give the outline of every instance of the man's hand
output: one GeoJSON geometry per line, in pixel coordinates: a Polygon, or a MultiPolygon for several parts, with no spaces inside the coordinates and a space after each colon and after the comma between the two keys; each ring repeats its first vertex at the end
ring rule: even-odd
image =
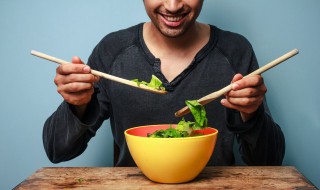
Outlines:
{"type": "Polygon", "coordinates": [[[232,90],[225,94],[226,98],[221,100],[221,104],[228,108],[234,109],[239,111],[244,122],[247,121],[254,116],[257,110],[262,103],[264,98],[264,96],[267,91],[267,89],[264,83],[263,78],[259,75],[252,76],[247,78],[243,78],[242,74],[236,74],[232,81],[232,90]]]}
{"type": "Polygon", "coordinates": [[[93,84],[99,80],[99,77],[95,76],[90,73],[91,71],[90,67],[84,64],[79,57],[72,57],[72,64],[63,64],[56,68],[56,75],[54,79],[55,85],[56,83],[58,93],[63,97],[65,101],[75,106],[81,110],[85,110],[87,104],[91,99],[91,97],[94,92],[93,84]]]}

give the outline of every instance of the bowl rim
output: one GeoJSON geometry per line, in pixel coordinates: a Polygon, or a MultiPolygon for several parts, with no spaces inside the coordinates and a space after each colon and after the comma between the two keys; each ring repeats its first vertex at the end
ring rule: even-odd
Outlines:
{"type": "MultiPolygon", "coordinates": [[[[216,132],[208,134],[199,136],[186,137],[174,138],[150,138],[146,136],[138,136],[126,133],[130,130],[133,130],[138,128],[142,128],[151,127],[167,125],[169,126],[171,125],[175,126],[178,124],[155,124],[153,125],[145,125],[133,127],[125,130],[124,132],[125,136],[129,136],[138,138],[142,138],[157,139],[168,139],[166,140],[171,139],[173,140],[178,139],[187,139],[202,138],[210,136],[214,136],[218,134],[218,129],[211,127],[206,127],[212,129],[216,130],[214,131],[216,132]]],[[[205,128],[201,130],[207,129],[205,128]]]]}

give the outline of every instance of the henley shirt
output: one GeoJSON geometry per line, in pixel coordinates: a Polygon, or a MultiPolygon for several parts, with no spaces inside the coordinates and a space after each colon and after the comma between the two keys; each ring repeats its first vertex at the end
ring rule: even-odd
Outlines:
{"type": "MultiPolygon", "coordinates": [[[[97,44],[89,58],[88,65],[93,69],[130,80],[135,79],[150,81],[152,74],[159,78],[169,93],[164,95],[145,91],[102,78],[95,85],[96,92],[89,103],[84,117],[80,120],[73,113],[73,106],[64,101],[50,117],[46,120],[43,131],[43,139],[44,147],[48,157],[53,163],[57,163],[75,158],[85,151],[91,138],[95,136],[96,132],[105,120],[109,120],[114,140],[120,151],[119,159],[115,166],[136,166],[127,147],[124,135],[124,130],[137,126],[159,124],[176,124],[182,119],[174,117],[174,113],[186,105],[185,100],[195,100],[222,88],[230,83],[236,72],[245,75],[258,68],[258,64],[252,47],[246,38],[238,34],[222,30],[210,24],[211,31],[209,42],[198,52],[189,66],[172,81],[168,82],[160,70],[161,60],[153,55],[148,48],[143,38],[143,22],[132,27],[108,34],[97,44]]],[[[210,103],[205,106],[208,120],[208,126],[216,128],[219,132],[214,152],[208,163],[209,166],[223,166],[235,164],[233,149],[234,140],[237,139],[240,147],[239,151],[244,162],[249,165],[281,165],[285,150],[285,142],[283,134],[280,128],[272,119],[265,101],[259,108],[255,117],[246,122],[242,122],[239,111],[228,109],[220,104],[221,98],[210,103]]],[[[183,117],[187,121],[195,121],[191,113],[183,117]]],[[[172,155],[162,155],[170,159],[172,155]]]]}

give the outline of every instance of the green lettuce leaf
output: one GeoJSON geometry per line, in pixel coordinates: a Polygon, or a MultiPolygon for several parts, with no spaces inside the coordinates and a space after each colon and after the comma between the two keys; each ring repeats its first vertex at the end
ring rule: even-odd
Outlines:
{"type": "Polygon", "coordinates": [[[193,130],[192,126],[196,123],[189,121],[185,121],[185,120],[183,117],[182,119],[177,125],[176,130],[181,131],[187,132],[190,136],[192,134],[193,130]]]}
{"type": "Polygon", "coordinates": [[[172,128],[170,125],[170,128],[163,130],[158,130],[151,134],[148,134],[148,137],[155,138],[174,138],[187,137],[195,135],[192,130],[197,130],[206,128],[208,124],[208,121],[206,116],[206,112],[203,105],[202,105],[195,100],[188,100],[184,103],[186,103],[192,114],[195,120],[194,122],[190,121],[185,121],[184,117],[179,123],[178,123],[176,128],[172,128]]]}
{"type": "Polygon", "coordinates": [[[166,129],[164,129],[158,130],[151,134],[146,135],[151,138],[177,138],[186,137],[190,135],[185,131],[180,131],[175,129],[170,126],[170,128],[166,129]]]}
{"type": "Polygon", "coordinates": [[[206,112],[204,106],[197,102],[199,101],[196,100],[188,100],[185,102],[188,107],[190,110],[195,120],[195,122],[193,126],[191,127],[195,130],[206,128],[208,125],[208,120],[206,116],[206,112]]]}
{"type": "Polygon", "coordinates": [[[152,75],[152,77],[149,83],[144,81],[140,81],[137,79],[133,79],[132,81],[137,83],[137,84],[139,87],[141,83],[142,84],[155,89],[161,90],[165,90],[165,88],[160,80],[161,79],[159,79],[154,75],[152,75]]]}

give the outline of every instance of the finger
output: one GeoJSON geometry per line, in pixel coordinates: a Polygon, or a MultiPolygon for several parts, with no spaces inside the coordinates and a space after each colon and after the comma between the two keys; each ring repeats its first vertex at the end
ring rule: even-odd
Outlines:
{"type": "Polygon", "coordinates": [[[240,112],[246,113],[249,114],[254,112],[258,109],[259,105],[254,105],[256,104],[252,105],[242,106],[243,105],[234,104],[230,102],[226,99],[222,99],[221,102],[222,105],[226,107],[231,109],[238,110],[240,112]]]}
{"type": "Polygon", "coordinates": [[[222,99],[221,102],[222,105],[228,108],[233,109],[240,111],[241,109],[241,107],[233,104],[231,103],[226,99],[222,99]]]}
{"type": "Polygon", "coordinates": [[[75,93],[88,90],[93,89],[93,84],[91,83],[75,82],[73,83],[68,83],[63,85],[59,85],[57,88],[57,90],[60,94],[67,93],[75,93]]]}
{"type": "Polygon", "coordinates": [[[250,97],[259,96],[261,94],[260,89],[254,88],[244,88],[246,89],[237,90],[233,90],[229,91],[226,95],[228,97],[236,97],[240,98],[245,97],[250,97]]]}
{"type": "Polygon", "coordinates": [[[57,86],[66,84],[76,82],[82,82],[93,83],[97,81],[96,77],[94,75],[90,74],[69,74],[67,75],[57,74],[54,79],[54,82],[57,86]]]}
{"type": "Polygon", "coordinates": [[[90,67],[84,64],[80,58],[76,56],[72,57],[72,63],[75,64],[80,64],[84,65],[83,70],[85,73],[90,73],[91,71],[90,67]]]}
{"type": "Polygon", "coordinates": [[[263,78],[259,75],[255,75],[250,77],[245,78],[241,78],[243,79],[237,81],[232,84],[232,90],[237,90],[249,87],[253,87],[258,86],[264,84],[263,78]]]}
{"type": "Polygon", "coordinates": [[[64,76],[64,78],[63,83],[65,84],[75,82],[91,83],[95,83],[97,81],[97,77],[93,76],[95,75],[89,74],[72,74],[64,76]]]}
{"type": "Polygon", "coordinates": [[[100,77],[99,76],[95,76],[94,74],[94,81],[93,82],[95,83],[99,81],[100,79],[100,77]]]}
{"type": "Polygon", "coordinates": [[[90,73],[91,70],[89,66],[82,64],[62,64],[57,67],[56,72],[57,74],[66,75],[73,73],[90,73]]]}
{"type": "MultiPolygon", "coordinates": [[[[238,73],[239,74],[234,75],[234,76],[231,82],[231,87],[232,89],[236,89],[238,87],[234,87],[238,85],[239,84],[235,83],[237,81],[242,79],[244,77],[242,75],[238,73]]],[[[228,92],[223,95],[228,96],[228,93],[230,92],[228,92]]]]}
{"type": "Polygon", "coordinates": [[[93,88],[88,90],[85,90],[80,92],[74,93],[65,93],[61,94],[66,102],[67,102],[74,105],[82,105],[88,103],[91,99],[91,97],[94,92],[93,88]]]}
{"type": "Polygon", "coordinates": [[[237,98],[231,97],[227,97],[226,100],[231,104],[239,106],[248,106],[257,105],[261,104],[262,100],[263,99],[259,96],[255,96],[257,97],[244,97],[240,98],[236,97],[237,98]]]}

